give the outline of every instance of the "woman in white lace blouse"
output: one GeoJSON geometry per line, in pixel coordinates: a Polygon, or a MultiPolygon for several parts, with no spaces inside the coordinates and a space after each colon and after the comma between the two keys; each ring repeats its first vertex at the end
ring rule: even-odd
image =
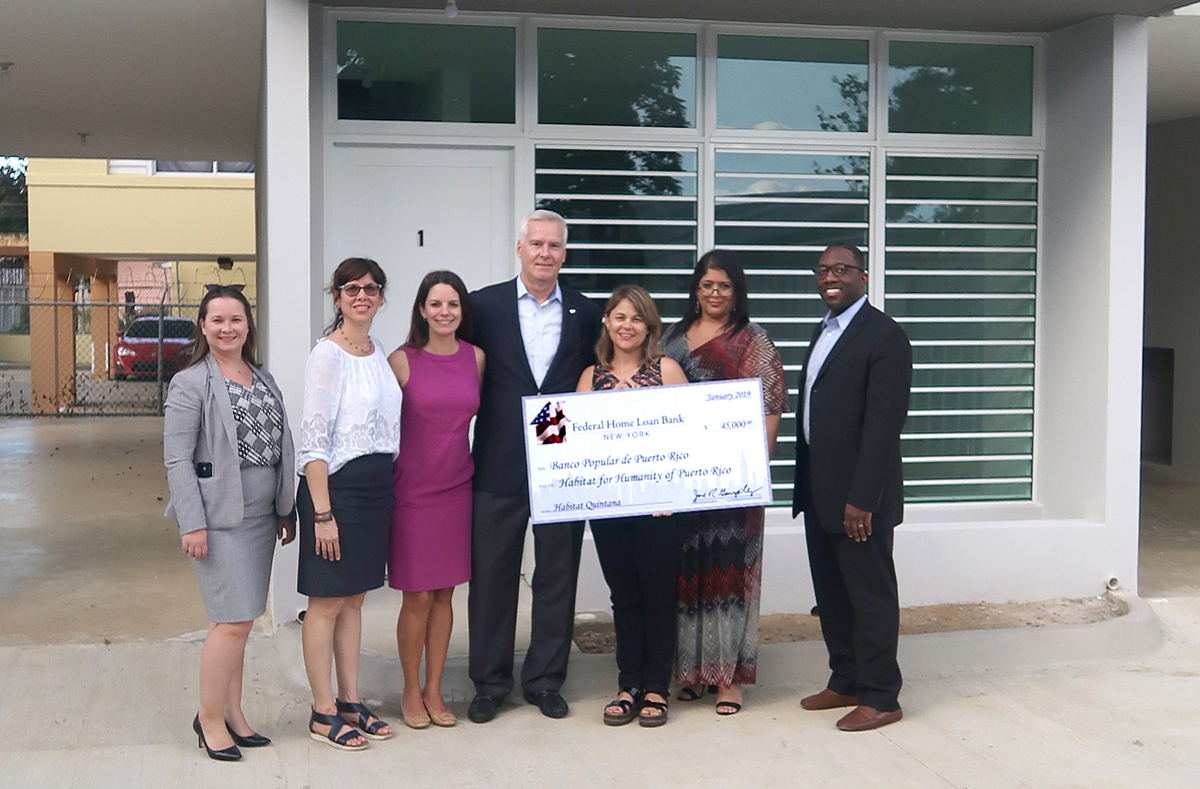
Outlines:
{"type": "Polygon", "coordinates": [[[296,499],[300,523],[299,592],[310,597],[303,625],[303,654],[314,702],[309,725],[311,737],[345,751],[366,749],[368,740],[388,739],[393,731],[360,702],[357,685],[361,634],[361,606],[367,591],[383,586],[392,510],[392,467],[399,448],[401,391],[379,342],[369,335],[370,325],[382,302],[386,276],[376,261],[350,257],[336,268],[330,290],[336,317],[326,337],[317,342],[306,363],[303,411],[297,465],[303,476],[296,499]],[[335,654],[339,694],[335,698],[330,679],[335,654]]]}

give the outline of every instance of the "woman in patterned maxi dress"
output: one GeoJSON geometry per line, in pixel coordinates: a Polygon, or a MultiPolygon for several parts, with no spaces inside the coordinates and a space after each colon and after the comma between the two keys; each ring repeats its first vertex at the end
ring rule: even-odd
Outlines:
{"type": "MultiPolygon", "coordinates": [[[[730,715],[741,709],[741,685],[756,682],[759,604],[761,583],[764,507],[695,512],[692,533],[685,542],[678,584],[679,603],[676,675],[683,687],[680,700],[698,700],[707,684],[718,686],[717,714],[730,715]]],[[[759,377],[762,383],[769,451],[773,451],[782,412],[787,411],[787,394],[780,355],[764,329],[749,321],[747,291],[741,262],[734,253],[715,249],[702,257],[694,270],[685,316],[663,335],[663,352],[680,363],[691,382],[759,377]]]]}

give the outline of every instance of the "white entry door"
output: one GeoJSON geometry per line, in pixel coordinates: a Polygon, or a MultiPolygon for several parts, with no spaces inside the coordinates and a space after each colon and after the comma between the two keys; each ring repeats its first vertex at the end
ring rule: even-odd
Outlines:
{"type": "MultiPolygon", "coordinates": [[[[460,275],[470,291],[514,275],[516,268],[513,205],[513,150],[422,146],[374,146],[334,145],[326,169],[325,228],[325,285],[341,260],[354,256],[378,260],[388,277],[386,301],[371,330],[389,352],[407,337],[415,292],[423,276],[431,270],[448,269],[460,275]]],[[[326,299],[326,322],[332,318],[332,308],[326,299]]]]}

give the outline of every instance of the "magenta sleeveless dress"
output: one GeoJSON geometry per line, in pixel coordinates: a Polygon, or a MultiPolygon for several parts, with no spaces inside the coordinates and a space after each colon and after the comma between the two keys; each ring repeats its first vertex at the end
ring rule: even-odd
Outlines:
{"type": "Polygon", "coordinates": [[[468,427],[480,404],[480,386],[474,346],[460,340],[457,353],[444,356],[405,347],[411,373],[403,392],[400,447],[393,474],[394,505],[388,564],[388,585],[406,591],[424,591],[445,588],[468,582],[471,574],[471,538],[473,461],[469,450],[468,427]]]}

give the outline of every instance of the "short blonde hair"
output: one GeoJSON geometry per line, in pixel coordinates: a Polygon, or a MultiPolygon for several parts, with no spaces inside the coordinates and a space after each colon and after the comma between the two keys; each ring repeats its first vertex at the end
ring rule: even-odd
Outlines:
{"type": "MultiPolygon", "coordinates": [[[[604,314],[606,319],[621,301],[628,299],[647,327],[647,335],[643,345],[643,352],[647,361],[655,361],[663,356],[658,340],[662,329],[662,321],[656,306],[649,292],[640,286],[631,284],[622,284],[615,289],[606,304],[604,314]]],[[[596,345],[596,356],[601,367],[606,368],[613,362],[614,347],[606,325],[596,345]]]]}

